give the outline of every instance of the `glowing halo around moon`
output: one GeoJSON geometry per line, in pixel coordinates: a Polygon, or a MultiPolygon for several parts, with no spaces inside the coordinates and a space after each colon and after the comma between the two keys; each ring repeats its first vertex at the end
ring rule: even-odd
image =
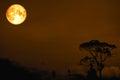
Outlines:
{"type": "Polygon", "coordinates": [[[6,13],[6,17],[7,19],[11,24],[18,25],[24,22],[27,16],[27,13],[24,7],[19,4],[15,4],[11,5],[7,10],[6,13]]]}

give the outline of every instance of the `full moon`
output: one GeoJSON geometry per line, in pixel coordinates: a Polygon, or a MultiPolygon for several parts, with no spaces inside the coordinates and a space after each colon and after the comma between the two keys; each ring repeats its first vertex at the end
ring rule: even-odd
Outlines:
{"type": "Polygon", "coordinates": [[[7,10],[6,13],[6,17],[7,19],[11,24],[18,25],[24,22],[27,16],[27,13],[24,7],[19,4],[15,4],[11,5],[7,10]]]}

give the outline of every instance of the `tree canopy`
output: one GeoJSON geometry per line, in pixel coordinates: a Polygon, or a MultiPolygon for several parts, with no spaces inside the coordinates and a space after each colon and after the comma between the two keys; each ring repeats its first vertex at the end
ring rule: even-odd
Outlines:
{"type": "Polygon", "coordinates": [[[109,44],[105,42],[101,42],[97,40],[91,40],[91,41],[80,44],[80,48],[85,49],[87,51],[89,51],[93,58],[94,56],[94,58],[101,57],[99,58],[101,62],[102,62],[106,61],[107,57],[113,56],[112,55],[111,50],[117,47],[113,44],[109,44]]]}

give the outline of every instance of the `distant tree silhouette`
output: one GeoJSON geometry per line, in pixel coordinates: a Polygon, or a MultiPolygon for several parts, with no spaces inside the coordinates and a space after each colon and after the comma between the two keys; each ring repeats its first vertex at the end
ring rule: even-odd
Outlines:
{"type": "Polygon", "coordinates": [[[113,56],[112,55],[111,50],[115,48],[116,48],[116,46],[112,44],[109,44],[105,42],[101,42],[97,40],[91,40],[91,41],[80,44],[80,49],[83,49],[89,52],[91,56],[86,56],[82,59],[80,61],[81,64],[88,63],[94,65],[92,64],[96,64],[97,65],[97,69],[99,72],[99,79],[102,79],[102,71],[104,67],[104,63],[108,58],[109,57],[113,56]]]}
{"type": "Polygon", "coordinates": [[[67,71],[68,75],[71,75],[71,70],[69,68],[67,71]]]}
{"type": "Polygon", "coordinates": [[[70,75],[68,80],[85,80],[84,76],[80,74],[72,74],[70,75]]]}
{"type": "Polygon", "coordinates": [[[52,79],[55,80],[56,78],[56,71],[54,69],[52,72],[52,79]]]}

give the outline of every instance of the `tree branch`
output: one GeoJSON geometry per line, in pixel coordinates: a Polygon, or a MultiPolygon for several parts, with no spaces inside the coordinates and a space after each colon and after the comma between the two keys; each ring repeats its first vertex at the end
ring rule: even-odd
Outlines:
{"type": "Polygon", "coordinates": [[[98,59],[97,61],[96,55],[95,57],[89,49],[89,51],[90,53],[95,61],[96,61],[97,65],[99,64],[98,59]]]}

